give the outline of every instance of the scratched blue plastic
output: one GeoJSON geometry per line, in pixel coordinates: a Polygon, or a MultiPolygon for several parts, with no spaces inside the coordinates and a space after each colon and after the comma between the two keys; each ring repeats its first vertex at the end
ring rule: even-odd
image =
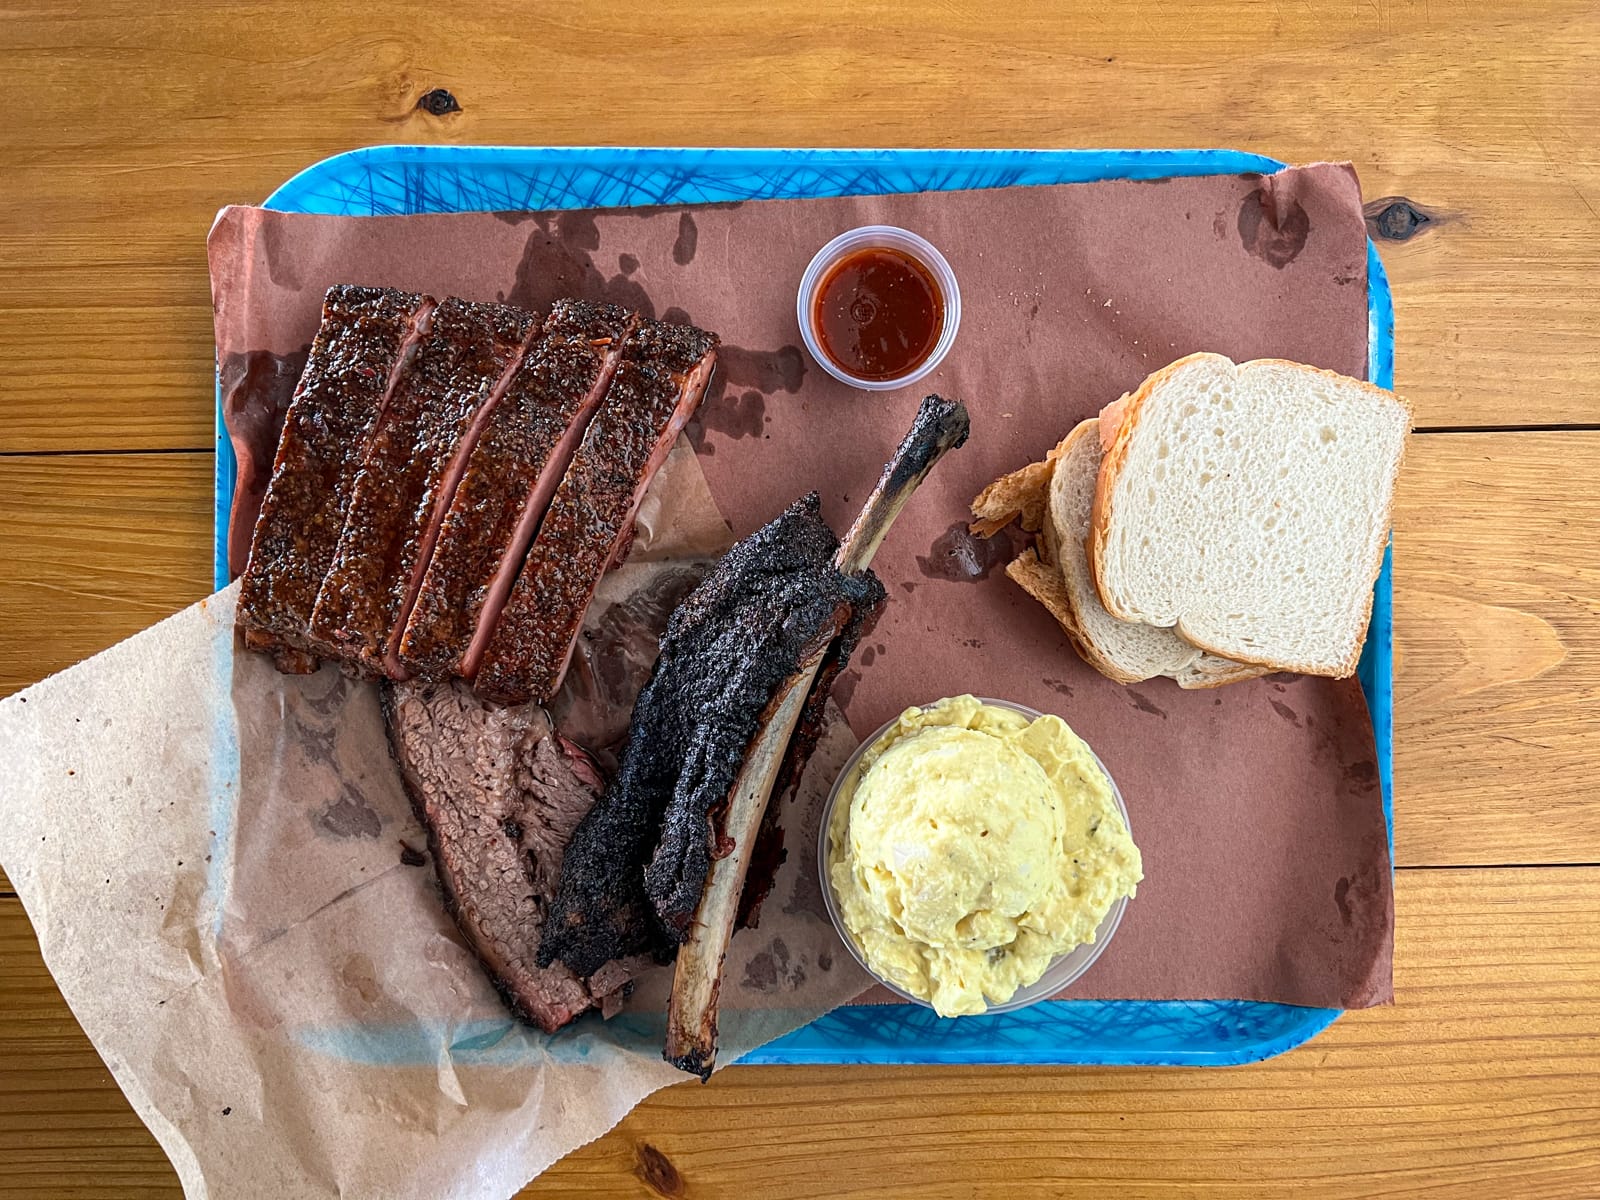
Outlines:
{"type": "MultiPolygon", "coordinates": [[[[581,208],[865,194],[1273,171],[1284,165],[1268,157],[1229,150],[1123,150],[1119,151],[670,149],[383,146],[354,151],[322,161],[285,182],[265,203],[282,211],[348,215],[581,208]]],[[[744,1057],[746,1063],[962,1063],[1229,1065],[1265,1059],[1302,1043],[1334,1021],[1341,1010],[1222,999],[1203,1001],[1055,1001],[1001,1016],[944,1020],[914,1005],[843,1008],[744,1057]]],[[[1372,714],[1392,857],[1392,599],[1389,555],[1375,588],[1371,628],[1358,671],[1372,714]]],[[[1393,385],[1393,313],[1389,284],[1375,249],[1368,243],[1369,378],[1383,386],[1393,385]]],[[[215,575],[219,588],[228,582],[225,536],[234,482],[234,458],[218,409],[215,575]]]]}

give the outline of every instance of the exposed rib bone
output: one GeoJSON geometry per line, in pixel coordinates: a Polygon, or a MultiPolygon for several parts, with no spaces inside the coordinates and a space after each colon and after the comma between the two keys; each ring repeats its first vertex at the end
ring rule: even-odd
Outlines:
{"type": "MultiPolygon", "coordinates": [[[[795,672],[784,681],[768,705],[733,787],[724,823],[724,837],[732,842],[732,851],[712,864],[689,937],[679,949],[668,1017],[665,1058],[680,1068],[707,1080],[715,1064],[718,1004],[722,967],[746,877],[751,850],[784,761],[786,751],[827,650],[850,616],[842,610],[802,657],[795,672]]],[[[936,462],[967,439],[969,416],[961,403],[930,395],[924,400],[908,433],[893,455],[856,520],[842,540],[834,562],[842,574],[865,572],[891,525],[936,462]]]]}

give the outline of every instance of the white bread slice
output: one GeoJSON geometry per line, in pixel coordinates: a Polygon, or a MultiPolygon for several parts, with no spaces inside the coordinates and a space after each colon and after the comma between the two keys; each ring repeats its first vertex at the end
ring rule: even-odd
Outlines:
{"type": "Polygon", "coordinates": [[[1194,354],[1155,373],[1102,423],[1102,436],[1111,438],[1101,466],[1088,541],[1088,561],[1097,591],[1107,612],[1120,619],[1173,628],[1186,640],[1214,654],[1279,670],[1343,677],[1354,672],[1370,614],[1372,588],[1387,540],[1395,481],[1410,428],[1410,409],[1398,396],[1370,384],[1284,360],[1259,360],[1239,365],[1217,354],[1194,354]]]}
{"type": "Polygon", "coordinates": [[[1102,456],[1097,421],[1091,418],[1076,426],[1061,443],[1049,486],[1043,524],[1044,543],[1063,594],[1064,614],[1048,603],[1082,657],[1099,672],[1118,682],[1133,683],[1164,675],[1174,678],[1184,688],[1212,687],[1263,674],[1266,670],[1205,653],[1170,629],[1118,620],[1105,610],[1094,588],[1085,550],[1102,456]]]}
{"type": "Polygon", "coordinates": [[[1055,546],[1048,562],[1030,547],[1006,566],[1007,576],[1055,616],[1079,656],[1101,673],[1118,682],[1135,683],[1166,673],[1184,688],[1214,687],[1264,673],[1264,668],[1242,665],[1204,653],[1167,630],[1119,623],[1105,612],[1091,586],[1083,547],[1101,455],[1091,420],[1077,427],[1042,460],[995,480],[973,502],[972,532],[988,537],[1016,519],[1025,531],[1044,533],[1046,542],[1055,546]],[[1071,502],[1051,484],[1069,477],[1061,468],[1069,451],[1073,455],[1071,502]],[[1111,631],[1098,637],[1095,630],[1111,631]]]}

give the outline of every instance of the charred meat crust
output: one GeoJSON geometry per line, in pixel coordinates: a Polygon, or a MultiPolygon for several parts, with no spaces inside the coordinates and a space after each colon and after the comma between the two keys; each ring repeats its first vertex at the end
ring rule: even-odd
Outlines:
{"type": "MultiPolygon", "coordinates": [[[[792,673],[780,686],[746,752],[746,759],[729,799],[713,819],[721,825],[715,843],[730,847],[729,857],[713,863],[706,874],[703,893],[676,961],[664,1056],[676,1065],[708,1077],[716,1058],[718,1000],[726,951],[745,897],[752,851],[758,845],[774,793],[781,793],[799,773],[815,739],[800,727],[821,715],[812,707],[822,702],[827,682],[859,636],[859,627],[838,645],[820,636],[796,661],[792,673]]],[[[962,405],[931,395],[924,400],[910,430],[895,451],[834,556],[835,568],[849,577],[863,576],[891,526],[936,461],[967,438],[968,416],[962,405]]]]}
{"type": "Polygon", "coordinates": [[[334,560],[322,584],[312,620],[312,634],[322,642],[341,648],[338,656],[376,674],[385,671],[385,653],[411,593],[414,575],[430,548],[441,497],[454,456],[480,408],[491,399],[494,387],[532,330],[536,320],[531,314],[505,306],[447,299],[433,313],[432,328],[374,430],[355,481],[334,560]]]}
{"type": "Polygon", "coordinates": [[[329,291],[321,327],[295,397],[257,528],[238,613],[247,648],[271,654],[282,671],[307,672],[325,657],[368,679],[475,677],[488,649],[496,652],[480,693],[504,703],[551,699],[564,674],[599,579],[627,551],[639,502],[675,438],[703,396],[714,363],[716,337],[694,327],[649,321],[616,306],[564,299],[544,323],[517,308],[342,285],[329,291]]]}
{"type": "Polygon", "coordinates": [[[838,542],[821,517],[819,498],[813,493],[796,502],[778,521],[794,515],[769,543],[758,534],[730,551],[729,577],[742,585],[702,606],[693,593],[669,624],[668,637],[678,636],[674,651],[686,671],[707,682],[699,695],[722,710],[697,741],[704,747],[706,770],[699,777],[685,770],[668,804],[661,839],[646,872],[646,888],[658,917],[673,939],[682,942],[701,897],[712,858],[726,854],[723,820],[731,788],[773,695],[797,666],[837,641],[842,665],[855,643],[861,622],[884,601],[884,590],[874,575],[845,576],[834,565],[838,542]],[[749,715],[732,721],[734,711],[749,715]]]}
{"type": "Polygon", "coordinates": [[[258,651],[269,655],[279,673],[301,675],[315,673],[320,663],[313,654],[289,644],[289,640],[265,631],[241,626],[242,641],[246,649],[258,651]]]}
{"type": "Polygon", "coordinates": [[[674,612],[662,639],[660,658],[634,709],[629,739],[617,777],[573,834],[540,949],[539,962],[561,961],[582,975],[608,960],[646,950],[665,957],[682,940],[701,897],[716,841],[712,825],[727,797],[766,707],[807,647],[838,629],[844,607],[846,628],[883,601],[883,589],[873,575],[843,576],[832,564],[839,543],[821,517],[819,499],[813,492],[733,548],[674,612]]]}
{"type": "MultiPolygon", "coordinates": [[[[667,1062],[684,1072],[698,1076],[703,1083],[708,1081],[715,1064],[715,1049],[714,1045],[709,1055],[701,1046],[697,1045],[686,1053],[675,1056],[667,1053],[663,1056],[667,1062]]],[[[714,1013],[719,1005],[721,981],[720,976],[713,989],[711,1009],[714,1013]]]]}
{"type": "Polygon", "coordinates": [[[716,342],[715,336],[691,327],[644,321],[626,337],[615,376],[555,494],[485,652],[474,682],[481,695],[505,704],[549,699],[558,689],[576,637],[601,575],[628,539],[639,500],[675,435],[700,403],[716,342]]]}
{"type": "Polygon", "coordinates": [[[285,420],[270,479],[258,516],[237,606],[237,619],[252,649],[283,650],[279,660],[299,673],[308,668],[309,628],[319,589],[335,554],[360,457],[415,326],[433,301],[420,295],[389,289],[336,285],[325,296],[320,325],[285,420]]]}
{"type": "Polygon", "coordinates": [[[542,513],[525,513],[546,470],[565,467],[551,462],[601,380],[610,347],[624,335],[631,314],[616,306],[561,300],[517,368],[472,451],[440,531],[438,545],[418,593],[400,649],[401,662],[415,674],[429,678],[457,672],[476,631],[495,578],[507,556],[524,554],[528,543],[516,544],[516,534],[525,520],[538,521],[542,513]]]}

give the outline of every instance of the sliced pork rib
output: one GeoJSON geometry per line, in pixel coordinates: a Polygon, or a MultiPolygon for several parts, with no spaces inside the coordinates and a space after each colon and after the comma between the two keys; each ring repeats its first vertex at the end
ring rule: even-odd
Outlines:
{"type": "Polygon", "coordinates": [[[461,475],[399,646],[399,660],[414,676],[472,675],[547,507],[609,385],[631,317],[623,308],[560,300],[522,360],[499,402],[494,406],[461,475]]]}
{"type": "Polygon", "coordinates": [[[555,493],[473,677],[480,695],[505,703],[548,700],[558,690],[587,609],[603,572],[627,545],[638,508],[649,483],[704,394],[714,362],[716,337],[692,327],[645,320],[626,337],[611,385],[555,493]]]}
{"type": "Polygon", "coordinates": [[[534,315],[506,306],[447,299],[435,309],[429,331],[374,429],[354,484],[336,552],[317,599],[310,628],[315,639],[338,650],[337,656],[373,674],[405,677],[397,653],[408,610],[417,593],[455,487],[482,426],[504,390],[525,343],[538,324],[534,315]]]}
{"type": "Polygon", "coordinates": [[[684,937],[700,897],[716,846],[711,837],[763,715],[781,684],[804,658],[842,640],[846,656],[854,629],[884,600],[883,588],[872,574],[842,575],[832,563],[839,542],[821,517],[819,499],[814,493],[798,501],[767,526],[735,545],[670,617],[653,674],[638,698],[617,777],[573,835],[540,947],[539,962],[561,961],[584,975],[610,959],[646,952],[667,956],[684,937]]]}
{"type": "Polygon", "coordinates": [[[308,631],[320,587],[334,557],[363,446],[427,324],[433,299],[390,289],[338,285],[327,291],[321,323],[287,414],[266,493],[260,510],[238,601],[238,619],[250,647],[271,652],[282,669],[307,672],[316,665],[310,652],[328,650],[314,644],[308,631]]]}
{"type": "Polygon", "coordinates": [[[581,979],[564,966],[539,967],[534,961],[548,900],[555,888],[567,839],[591,806],[602,785],[594,765],[580,749],[553,731],[539,707],[489,708],[461,683],[385,685],[384,706],[392,751],[419,819],[424,823],[447,909],[503,998],[520,1017],[552,1033],[591,1007],[611,1008],[630,977],[625,964],[613,964],[594,979],[581,979]]]}

